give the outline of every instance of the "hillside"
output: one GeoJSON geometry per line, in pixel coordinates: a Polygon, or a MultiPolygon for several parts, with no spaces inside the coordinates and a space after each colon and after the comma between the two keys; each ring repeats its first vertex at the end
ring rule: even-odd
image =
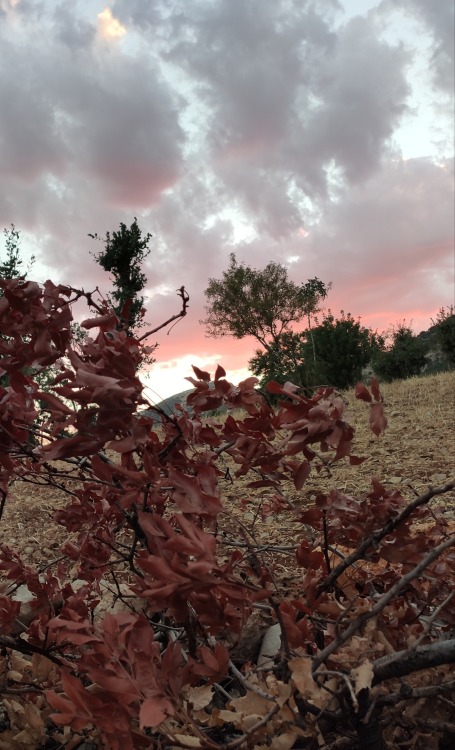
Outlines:
{"type": "MultiPolygon", "coordinates": [[[[357,427],[353,451],[358,455],[369,455],[367,462],[355,467],[340,462],[333,467],[329,476],[311,475],[300,493],[290,486],[288,498],[294,503],[305,505],[312,502],[315,493],[336,486],[353,493],[368,489],[371,476],[376,476],[387,484],[402,488],[410,497],[432,485],[444,483],[455,476],[455,436],[453,425],[455,371],[382,385],[389,424],[385,433],[379,440],[372,435],[368,425],[367,408],[365,404],[356,400],[352,391],[346,392],[353,424],[357,427]]],[[[32,562],[48,560],[55,555],[61,541],[68,537],[63,528],[60,535],[55,537],[55,527],[49,520],[53,510],[65,501],[58,488],[42,487],[16,482],[6,505],[2,520],[3,537],[9,544],[22,547],[25,558],[32,562]],[[50,527],[54,538],[49,537],[50,527]]],[[[251,494],[247,487],[249,479],[243,478],[232,479],[232,472],[228,472],[220,487],[222,499],[230,513],[250,515],[255,512],[253,505],[241,508],[241,502],[251,494]]],[[[269,541],[272,529],[274,539],[288,542],[297,529],[292,530],[286,515],[277,515],[263,523],[258,520],[255,532],[269,541]]],[[[451,493],[438,502],[445,503],[447,515],[455,519],[455,494],[451,493]]],[[[261,494],[261,501],[266,502],[268,490],[261,494]]],[[[229,464],[222,459],[222,468],[229,469],[229,464]]],[[[174,400],[167,399],[168,408],[174,400]]]]}
{"type": "MultiPolygon", "coordinates": [[[[429,485],[445,485],[454,478],[453,400],[455,372],[396,382],[383,387],[389,426],[381,438],[373,437],[368,425],[368,405],[355,399],[352,390],[343,394],[349,404],[350,419],[356,427],[354,454],[369,456],[363,464],[350,466],[342,461],[311,474],[299,492],[293,483],[283,483],[277,505],[277,493],[269,486],[249,487],[250,477],[236,475],[232,460],[219,454],[219,487],[223,507],[216,524],[217,563],[224,564],[233,546],[239,550],[248,545],[252,553],[246,557],[253,573],[258,560],[273,580],[274,601],[286,606],[304,596],[302,563],[296,551],[313,539],[314,527],[305,525],[303,513],[313,511],[317,494],[337,488],[344,497],[356,500],[370,489],[371,476],[376,476],[386,489],[410,501],[426,492],[429,485]]],[[[223,742],[232,729],[250,729],[241,710],[246,703],[245,716],[257,713],[264,716],[266,744],[254,744],[255,748],[279,747],[269,737],[284,737],[289,724],[296,727],[295,715],[285,709],[277,692],[277,710],[269,713],[268,703],[275,700],[274,687],[290,692],[276,671],[256,677],[251,671],[274,617],[272,608],[260,600],[242,624],[240,632],[224,630],[218,638],[232,662],[232,675],[249,674],[248,691],[243,697],[231,675],[222,685],[222,699],[206,684],[196,687],[194,695],[210,695],[195,714],[194,732],[208,725],[211,737],[223,742]],[[263,679],[258,688],[273,691],[263,707],[253,680],[263,679]]],[[[3,511],[2,526],[5,541],[18,551],[26,562],[45,571],[57,566],[64,544],[76,547],[82,540],[73,532],[52,523],[53,512],[69,502],[61,488],[71,491],[73,479],[64,461],[53,463],[54,483],[39,486],[39,473],[27,482],[15,481],[3,511]]],[[[0,721],[0,747],[23,750],[27,747],[71,748],[92,746],[47,721],[49,712],[41,695],[33,716],[36,732],[48,738],[47,744],[22,744],[23,731],[29,731],[29,717],[22,704],[30,704],[30,662],[16,655],[10,667],[4,658],[3,678],[7,687],[3,699],[3,726],[0,721]]],[[[412,703],[395,705],[401,697],[396,691],[389,706],[384,708],[384,749],[407,748],[407,726],[415,727],[415,707],[428,712],[429,721],[448,728],[446,703],[436,705],[432,698],[412,703]],[[394,730],[399,727],[403,744],[398,744],[394,730]]],[[[103,578],[99,611],[94,601],[94,619],[115,611],[120,617],[128,617],[133,601],[139,614],[144,603],[130,596],[128,569],[115,578],[115,590],[103,578]],[[128,592],[120,603],[118,593],[128,592]]],[[[345,670],[345,659],[381,659],[384,653],[384,643],[376,639],[377,628],[372,620],[373,629],[352,640],[352,652],[340,650],[340,670],[345,670]]],[[[455,529],[455,490],[431,500],[431,509],[439,508],[444,533],[452,537],[455,529]]],[[[386,583],[394,568],[372,555],[363,557],[351,571],[362,570],[379,585],[386,583]]],[[[434,528],[434,515],[416,515],[413,531],[415,538],[424,539],[434,528]]],[[[408,689],[425,689],[434,676],[427,670],[407,679],[408,689]]],[[[185,724],[181,742],[171,747],[203,747],[202,743],[190,745],[189,724],[185,724]]],[[[450,667],[446,661],[438,669],[437,682],[450,680],[450,667]]],[[[305,748],[317,749],[315,732],[305,735],[305,748]]],[[[336,554],[344,560],[350,549],[336,543],[336,554]]],[[[415,750],[442,750],[433,743],[413,746],[415,750]]],[[[348,742],[323,746],[343,750],[356,746],[348,742]]],[[[376,519],[374,500],[368,499],[367,514],[376,519]]],[[[290,664],[301,664],[301,651],[296,651],[290,664]]],[[[283,750],[304,746],[294,744],[295,733],[283,750]]],[[[446,584],[450,589],[451,580],[448,568],[443,568],[446,584]]],[[[345,593],[351,585],[349,577],[343,583],[345,593]]],[[[78,568],[74,566],[72,577],[78,579],[78,568]]],[[[356,588],[352,596],[362,599],[356,588]]],[[[215,419],[207,417],[208,426],[215,419]]],[[[43,680],[51,679],[46,671],[43,680]]],[[[214,742],[209,747],[222,747],[214,742]]]]}

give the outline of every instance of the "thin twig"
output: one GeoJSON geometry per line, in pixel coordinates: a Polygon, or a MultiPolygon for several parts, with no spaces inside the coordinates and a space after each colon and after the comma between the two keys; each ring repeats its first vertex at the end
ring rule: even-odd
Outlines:
{"type": "Polygon", "coordinates": [[[419,564],[406,574],[402,576],[400,580],[379,599],[369,611],[363,613],[353,620],[343,633],[339,633],[337,637],[324,649],[313,659],[313,672],[326,661],[328,657],[355,634],[366,622],[379,614],[401,591],[407,587],[410,582],[416,578],[436,559],[448,548],[455,545],[455,536],[447,539],[428,553],[419,564]]]}
{"type": "Polygon", "coordinates": [[[420,496],[405,507],[401,513],[387,522],[382,529],[371,534],[359,544],[359,546],[336,567],[331,572],[318,587],[318,593],[320,594],[324,591],[332,588],[337,578],[355,562],[364,557],[367,550],[371,547],[376,548],[380,541],[386,536],[392,533],[405,519],[409,517],[416,508],[428,502],[434,497],[449,492],[455,488],[455,481],[447,484],[441,487],[431,488],[425,494],[420,496]]]}

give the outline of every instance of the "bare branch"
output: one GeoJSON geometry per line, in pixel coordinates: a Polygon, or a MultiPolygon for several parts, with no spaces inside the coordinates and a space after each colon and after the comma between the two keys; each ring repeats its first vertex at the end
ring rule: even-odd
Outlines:
{"type": "Polygon", "coordinates": [[[344,643],[350,639],[367,621],[376,616],[397,596],[407,587],[409,583],[417,577],[438,557],[448,548],[455,545],[455,536],[447,539],[428,553],[411,571],[401,577],[399,581],[384,594],[369,611],[365,612],[350,623],[344,632],[339,634],[313,661],[313,672],[326,661],[326,659],[344,643]]]}
{"type": "Polygon", "coordinates": [[[402,512],[387,522],[382,529],[374,532],[361,542],[355,550],[349,555],[336,567],[332,571],[319,586],[318,593],[331,589],[337,579],[343,572],[360,559],[364,558],[366,551],[371,547],[376,548],[380,541],[386,536],[392,533],[405,519],[409,517],[416,508],[428,502],[434,497],[448,492],[455,489],[455,480],[441,487],[431,488],[424,494],[418,497],[404,508],[402,512]]]}
{"type": "Polygon", "coordinates": [[[182,299],[182,308],[179,313],[172,316],[167,320],[155,328],[148,331],[144,334],[137,338],[138,341],[142,341],[149,336],[164,328],[174,321],[175,321],[186,316],[189,303],[189,296],[183,285],[177,292],[178,296],[182,299]]]}

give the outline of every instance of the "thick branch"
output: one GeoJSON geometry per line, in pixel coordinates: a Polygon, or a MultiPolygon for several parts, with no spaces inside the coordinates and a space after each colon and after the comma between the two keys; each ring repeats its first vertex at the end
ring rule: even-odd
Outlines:
{"type": "Polygon", "coordinates": [[[376,616],[396,597],[407,587],[410,582],[422,574],[424,570],[448,548],[455,545],[455,537],[451,537],[433,549],[410,571],[401,577],[399,581],[381,597],[371,609],[359,616],[351,622],[344,632],[339,634],[313,661],[313,672],[326,661],[329,656],[352,637],[367,621],[376,616]]]}
{"type": "Polygon", "coordinates": [[[372,684],[375,685],[388,679],[402,677],[416,671],[442,665],[455,663],[455,638],[442,641],[409,649],[382,657],[373,663],[373,669],[374,675],[372,684]]]}

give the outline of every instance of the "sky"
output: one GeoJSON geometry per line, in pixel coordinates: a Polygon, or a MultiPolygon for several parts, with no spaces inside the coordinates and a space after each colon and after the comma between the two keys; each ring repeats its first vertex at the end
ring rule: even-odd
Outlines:
{"type": "Polygon", "coordinates": [[[152,328],[180,310],[176,290],[184,285],[190,296],[189,314],[168,332],[157,334],[157,361],[146,379],[150,399],[157,401],[185,389],[192,364],[213,371],[219,362],[234,383],[246,375],[247,362],[257,347],[254,339],[209,339],[202,324],[208,278],[221,278],[233,251],[239,261],[260,269],[272,260],[288,266],[290,278],[299,284],[316,276],[333,286],[326,304],[335,313],[345,310],[380,332],[406,319],[416,331],[428,328],[440,307],[454,303],[454,233],[453,182],[454,0],[149,0],[71,0],[0,0],[0,228],[14,224],[21,234],[23,257],[37,256],[30,276],[92,291],[97,285],[104,292],[110,288],[109,279],[92,257],[100,248],[88,233],[104,234],[137,217],[141,229],[153,235],[144,269],[147,279],[147,320],[152,328]]]}

